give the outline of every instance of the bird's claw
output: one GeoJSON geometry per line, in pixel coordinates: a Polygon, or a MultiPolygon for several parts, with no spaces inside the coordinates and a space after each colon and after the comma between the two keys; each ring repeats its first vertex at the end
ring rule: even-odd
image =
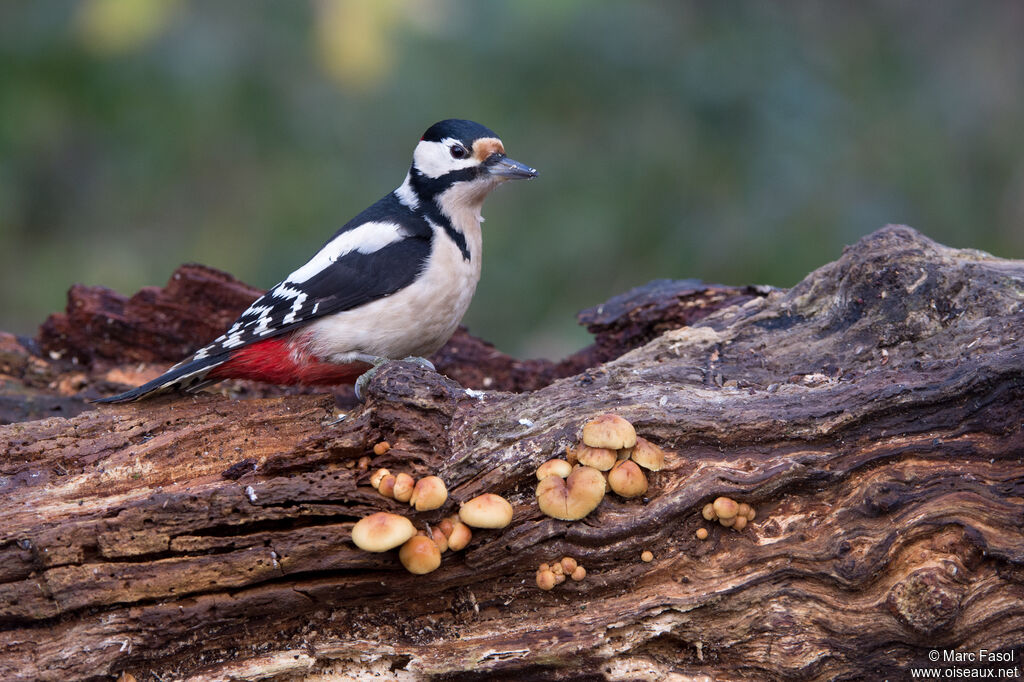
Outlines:
{"type": "MultiPolygon", "coordinates": [[[[379,370],[381,366],[391,361],[391,358],[381,357],[377,357],[370,363],[372,367],[357,378],[354,388],[356,398],[361,402],[365,402],[365,391],[373,377],[379,370]]],[[[432,362],[425,358],[417,356],[407,356],[399,361],[415,364],[431,371],[437,371],[432,362]]]]}
{"type": "Polygon", "coordinates": [[[433,363],[426,358],[417,356],[407,356],[400,361],[405,362],[412,363],[429,370],[436,372],[436,368],[433,363]]]}

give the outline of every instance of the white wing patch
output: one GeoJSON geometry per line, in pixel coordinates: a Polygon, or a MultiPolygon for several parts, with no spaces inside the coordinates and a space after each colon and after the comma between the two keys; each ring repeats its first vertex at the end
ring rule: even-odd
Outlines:
{"type": "Polygon", "coordinates": [[[202,360],[214,354],[243,346],[257,339],[273,334],[305,317],[317,316],[319,301],[314,303],[311,311],[303,312],[311,294],[303,290],[306,282],[329,268],[340,259],[351,253],[371,254],[407,237],[407,230],[398,224],[387,222],[368,222],[339,234],[329,242],[309,261],[251,305],[239,317],[225,333],[192,356],[192,360],[202,360]]]}
{"type": "Polygon", "coordinates": [[[282,285],[289,283],[303,283],[327,268],[343,256],[354,251],[367,254],[377,251],[405,237],[403,228],[395,223],[385,222],[368,222],[339,235],[326,244],[311,260],[288,276],[282,285]]]}

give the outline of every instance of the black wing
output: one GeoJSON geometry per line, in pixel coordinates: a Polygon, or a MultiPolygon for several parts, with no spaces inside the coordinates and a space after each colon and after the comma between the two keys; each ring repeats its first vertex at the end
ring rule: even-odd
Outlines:
{"type": "Polygon", "coordinates": [[[357,307],[392,294],[410,285],[424,268],[431,253],[433,230],[426,221],[399,202],[394,195],[390,194],[342,228],[324,246],[330,245],[337,237],[369,223],[384,223],[398,225],[401,238],[367,253],[357,250],[344,253],[301,281],[292,281],[298,270],[254,302],[232,325],[225,333],[193,355],[189,361],[220,355],[259,341],[286,333],[317,318],[357,307]]]}
{"type": "Polygon", "coordinates": [[[212,382],[203,379],[207,372],[228,359],[234,350],[293,330],[317,318],[357,307],[392,294],[410,285],[424,268],[431,252],[433,231],[426,220],[401,203],[394,194],[389,194],[347,224],[327,241],[325,247],[341,235],[372,222],[385,222],[399,226],[400,238],[367,253],[357,250],[343,253],[300,281],[283,280],[249,306],[225,333],[151,382],[116,396],[96,401],[105,403],[126,402],[177,386],[188,390],[197,389],[212,382]]]}

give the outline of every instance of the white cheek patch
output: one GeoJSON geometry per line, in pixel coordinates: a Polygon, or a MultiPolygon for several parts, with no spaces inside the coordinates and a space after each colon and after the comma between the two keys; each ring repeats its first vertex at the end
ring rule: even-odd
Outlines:
{"type": "Polygon", "coordinates": [[[414,151],[414,164],[417,170],[431,178],[437,178],[455,170],[472,167],[478,165],[479,161],[470,156],[464,159],[456,159],[451,156],[450,147],[461,142],[452,138],[446,138],[439,142],[421,140],[414,151]]]}
{"type": "Polygon", "coordinates": [[[285,283],[303,283],[330,266],[343,256],[354,251],[366,254],[373,253],[405,237],[402,227],[394,223],[380,222],[369,222],[342,233],[333,239],[318,252],[311,260],[288,276],[285,283]]]}

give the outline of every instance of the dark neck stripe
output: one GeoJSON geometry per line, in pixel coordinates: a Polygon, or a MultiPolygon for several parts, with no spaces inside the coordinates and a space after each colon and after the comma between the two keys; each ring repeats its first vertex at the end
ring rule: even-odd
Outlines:
{"type": "Polygon", "coordinates": [[[418,211],[433,222],[440,225],[460,250],[464,260],[470,261],[471,257],[465,236],[462,232],[455,228],[450,219],[441,209],[436,200],[441,194],[457,182],[475,178],[480,172],[478,167],[469,168],[451,172],[437,178],[429,178],[413,167],[410,172],[410,184],[414,191],[419,202],[418,211]]]}

